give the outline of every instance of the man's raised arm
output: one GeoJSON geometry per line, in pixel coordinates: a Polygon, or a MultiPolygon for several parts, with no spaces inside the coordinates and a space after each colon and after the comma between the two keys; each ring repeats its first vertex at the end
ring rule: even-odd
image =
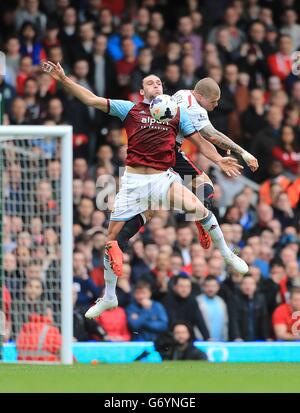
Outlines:
{"type": "Polygon", "coordinates": [[[236,159],[231,157],[222,157],[216,150],[215,146],[201,136],[199,132],[196,132],[192,135],[186,138],[191,141],[200,151],[204,156],[219,166],[223,172],[224,172],[230,177],[234,176],[235,177],[241,175],[240,171],[244,168],[240,165],[239,165],[236,159]]]}
{"type": "Polygon", "coordinates": [[[201,129],[200,132],[202,136],[220,148],[227,151],[231,151],[241,155],[241,156],[249,167],[254,173],[258,168],[258,162],[256,158],[233,141],[227,136],[221,132],[215,129],[211,123],[201,129]]]}
{"type": "Polygon", "coordinates": [[[87,89],[81,86],[66,76],[64,71],[60,63],[55,64],[55,63],[49,61],[43,63],[42,67],[44,72],[48,73],[52,77],[56,80],[61,82],[65,89],[80,100],[83,103],[87,105],[101,110],[106,113],[108,112],[108,100],[105,98],[96,96],[96,95],[87,89]]]}

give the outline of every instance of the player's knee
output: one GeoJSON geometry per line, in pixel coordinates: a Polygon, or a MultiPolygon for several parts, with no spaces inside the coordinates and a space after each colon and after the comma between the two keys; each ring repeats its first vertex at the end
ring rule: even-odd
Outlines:
{"type": "Polygon", "coordinates": [[[147,222],[151,220],[154,215],[154,212],[152,211],[147,211],[143,213],[143,214],[145,218],[146,223],[147,222]]]}
{"type": "Polygon", "coordinates": [[[204,195],[204,204],[207,209],[212,209],[214,200],[214,187],[209,183],[204,183],[203,187],[204,195]]]}

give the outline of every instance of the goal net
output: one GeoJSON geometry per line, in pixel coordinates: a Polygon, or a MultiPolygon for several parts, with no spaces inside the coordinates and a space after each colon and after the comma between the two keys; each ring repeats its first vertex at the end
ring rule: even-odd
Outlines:
{"type": "Polygon", "coordinates": [[[1,356],[5,345],[16,345],[18,361],[35,362],[59,362],[67,364],[72,363],[72,244],[72,128],[68,126],[0,126],[0,236],[1,242],[0,265],[0,318],[1,356]]]}

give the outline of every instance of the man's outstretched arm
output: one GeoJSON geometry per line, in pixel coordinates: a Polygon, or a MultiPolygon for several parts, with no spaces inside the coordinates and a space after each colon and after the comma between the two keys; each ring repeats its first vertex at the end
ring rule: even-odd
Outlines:
{"type": "Polygon", "coordinates": [[[231,157],[222,157],[217,151],[214,145],[213,145],[207,140],[202,137],[199,132],[195,132],[194,134],[189,136],[187,139],[191,141],[200,151],[204,156],[216,164],[229,176],[233,176],[235,177],[241,175],[240,171],[244,168],[240,165],[239,165],[236,159],[231,157]]]}
{"type": "Polygon", "coordinates": [[[44,72],[48,73],[52,77],[56,80],[61,82],[65,89],[80,100],[83,103],[89,106],[99,109],[107,114],[109,108],[107,98],[99,97],[87,89],[81,86],[66,76],[64,71],[60,64],[60,63],[55,64],[49,61],[48,62],[44,62],[42,67],[44,72]]]}
{"type": "Polygon", "coordinates": [[[252,155],[237,144],[231,140],[231,139],[221,132],[215,129],[211,123],[201,129],[200,132],[202,136],[220,148],[227,151],[232,151],[241,155],[241,156],[249,167],[253,172],[257,170],[259,165],[257,159],[252,155]]]}

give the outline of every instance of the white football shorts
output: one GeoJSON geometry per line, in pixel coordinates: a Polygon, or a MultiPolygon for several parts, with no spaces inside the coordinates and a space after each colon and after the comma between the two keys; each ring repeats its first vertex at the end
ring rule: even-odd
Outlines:
{"type": "Polygon", "coordinates": [[[171,184],[175,181],[182,183],[182,180],[180,176],[170,168],[168,170],[161,173],[153,174],[136,174],[126,171],[121,179],[121,186],[120,190],[116,196],[113,210],[112,211],[110,219],[113,221],[128,221],[136,215],[141,214],[148,210],[169,209],[167,194],[171,184]]]}

